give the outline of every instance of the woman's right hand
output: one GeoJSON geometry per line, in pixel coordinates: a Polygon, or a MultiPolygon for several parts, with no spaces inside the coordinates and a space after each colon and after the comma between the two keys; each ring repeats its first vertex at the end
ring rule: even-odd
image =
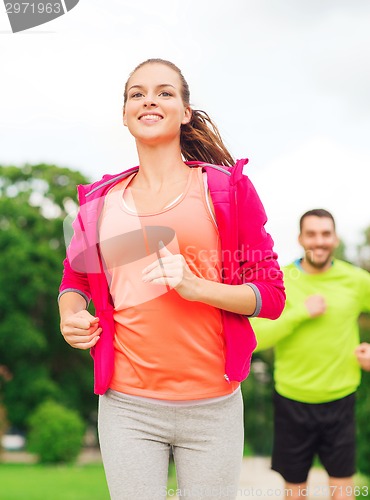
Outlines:
{"type": "Polygon", "coordinates": [[[86,350],[96,345],[99,340],[102,329],[99,325],[99,318],[92,316],[87,310],[84,310],[62,317],[60,325],[61,333],[68,344],[75,348],[86,350]]]}

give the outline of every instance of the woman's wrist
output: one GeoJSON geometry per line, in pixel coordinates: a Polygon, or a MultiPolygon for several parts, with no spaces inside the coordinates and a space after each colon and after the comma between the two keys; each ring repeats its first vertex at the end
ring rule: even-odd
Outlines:
{"type": "Polygon", "coordinates": [[[256,310],[256,298],[255,293],[252,288],[246,285],[230,285],[212,281],[196,277],[194,281],[194,290],[192,296],[189,300],[197,301],[222,309],[239,314],[250,315],[256,310]]]}

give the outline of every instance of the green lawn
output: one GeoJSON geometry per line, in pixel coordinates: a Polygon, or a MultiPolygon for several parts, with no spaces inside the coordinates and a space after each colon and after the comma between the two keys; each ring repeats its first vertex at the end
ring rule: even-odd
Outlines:
{"type": "MultiPolygon", "coordinates": [[[[109,500],[109,495],[104,474],[103,466],[99,464],[80,465],[68,466],[64,465],[56,466],[47,466],[24,464],[12,464],[0,463],[0,500],[109,500]]],[[[176,489],[175,469],[171,462],[168,486],[176,489]]]]}
{"type": "Polygon", "coordinates": [[[7,500],[109,500],[109,495],[104,474],[103,466],[99,464],[86,465],[82,466],[47,466],[23,464],[0,464],[0,500],[7,500]]]}
{"type": "MultiPolygon", "coordinates": [[[[27,464],[18,464],[0,463],[0,500],[110,500],[102,465],[98,463],[94,464],[68,466],[64,465],[58,466],[46,466],[27,464]]],[[[368,479],[357,475],[355,482],[358,486],[356,493],[356,498],[370,498],[369,490],[364,486],[368,484],[368,479]]],[[[176,489],[176,482],[174,464],[170,464],[168,487],[174,490],[176,489]]]]}

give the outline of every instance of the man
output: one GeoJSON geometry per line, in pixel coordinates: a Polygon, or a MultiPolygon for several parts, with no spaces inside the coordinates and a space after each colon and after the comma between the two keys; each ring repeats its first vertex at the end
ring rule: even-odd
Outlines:
{"type": "Polygon", "coordinates": [[[274,321],[253,318],[252,325],[258,340],[257,351],[275,346],[274,440],[272,462],[272,469],[280,473],[285,480],[289,498],[301,498],[306,491],[307,477],[316,453],[329,475],[329,496],[333,499],[354,497],[352,476],[355,472],[355,425],[354,416],[355,392],[360,382],[361,369],[359,362],[366,368],[369,354],[366,345],[359,346],[358,318],[361,312],[370,312],[370,274],[366,271],[332,257],[339,242],[333,216],[324,209],[316,209],[305,213],[300,220],[299,244],[304,248],[304,257],[285,267],[284,276],[287,298],[285,309],[280,317],[274,321]]]}

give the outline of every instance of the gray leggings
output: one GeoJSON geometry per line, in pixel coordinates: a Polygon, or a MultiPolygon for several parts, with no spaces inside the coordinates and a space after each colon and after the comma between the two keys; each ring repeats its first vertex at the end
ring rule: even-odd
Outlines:
{"type": "MultiPolygon", "coordinates": [[[[236,498],[243,452],[243,408],[241,391],[237,390],[234,394],[225,399],[201,405],[181,406],[159,405],[155,403],[132,399],[119,392],[110,390],[99,398],[99,415],[98,424],[100,445],[108,486],[112,500],[162,500],[166,498],[169,457],[171,446],[176,467],[177,481],[177,493],[179,497],[197,500],[219,498],[232,500],[236,498]]],[[[171,498],[176,493],[172,490],[167,492],[171,498]]]]}

